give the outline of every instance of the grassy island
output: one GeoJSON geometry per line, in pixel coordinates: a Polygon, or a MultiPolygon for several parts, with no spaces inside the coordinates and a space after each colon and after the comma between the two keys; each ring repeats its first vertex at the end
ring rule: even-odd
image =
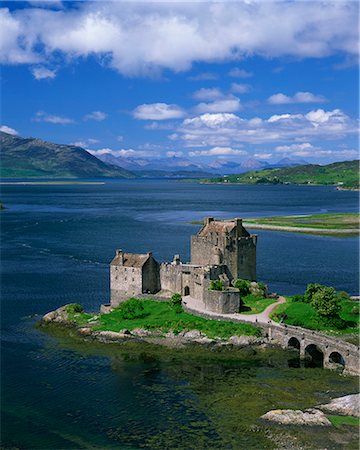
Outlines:
{"type": "Polygon", "coordinates": [[[129,299],[111,312],[107,314],[91,314],[83,312],[80,305],[68,305],[68,311],[69,317],[76,325],[90,327],[94,331],[111,331],[118,332],[123,329],[132,330],[139,328],[151,331],[158,330],[164,333],[172,331],[176,334],[182,331],[198,330],[210,338],[218,337],[221,338],[227,338],[236,335],[246,335],[261,336],[261,330],[253,325],[249,324],[235,323],[226,321],[210,320],[195,316],[186,312],[178,305],[174,305],[170,302],[162,302],[154,300],[149,300],[129,299]]]}
{"type": "Polygon", "coordinates": [[[292,231],[317,234],[341,234],[354,235],[359,233],[359,215],[354,213],[340,213],[338,214],[323,214],[309,215],[287,216],[281,216],[257,218],[244,220],[244,225],[250,228],[257,229],[269,229],[281,231],[292,231]]]}

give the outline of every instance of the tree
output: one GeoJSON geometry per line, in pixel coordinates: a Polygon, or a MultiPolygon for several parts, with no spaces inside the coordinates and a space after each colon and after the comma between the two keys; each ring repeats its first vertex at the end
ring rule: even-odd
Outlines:
{"type": "Polygon", "coordinates": [[[308,283],[307,288],[304,294],[304,302],[307,303],[311,303],[313,296],[313,295],[321,289],[325,287],[325,286],[318,284],[309,284],[308,283]]]}
{"type": "Polygon", "coordinates": [[[239,289],[240,292],[240,296],[246,296],[250,294],[250,288],[251,280],[239,279],[235,281],[235,288],[239,289]]]}
{"type": "Polygon", "coordinates": [[[212,280],[210,284],[210,290],[224,291],[224,286],[222,281],[220,280],[212,280]]]}
{"type": "Polygon", "coordinates": [[[312,297],[311,304],[315,309],[320,316],[327,317],[337,317],[341,309],[341,300],[338,296],[334,288],[330,287],[323,286],[315,292],[312,297]]]}

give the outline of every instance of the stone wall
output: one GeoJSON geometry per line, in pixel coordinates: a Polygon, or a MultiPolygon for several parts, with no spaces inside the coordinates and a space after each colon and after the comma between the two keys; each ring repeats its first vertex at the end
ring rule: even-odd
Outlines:
{"type": "Polygon", "coordinates": [[[142,292],[149,293],[154,293],[158,292],[161,288],[160,283],[160,266],[155,259],[151,256],[146,262],[143,267],[142,286],[142,292]]]}
{"type": "Polygon", "coordinates": [[[238,313],[240,309],[240,297],[238,289],[229,289],[222,291],[208,290],[204,292],[204,302],[206,310],[217,313],[227,314],[238,313]]]}
{"type": "Polygon", "coordinates": [[[116,307],[120,302],[125,300],[130,297],[135,296],[142,293],[142,267],[129,267],[110,265],[110,286],[111,306],[116,307]]]}

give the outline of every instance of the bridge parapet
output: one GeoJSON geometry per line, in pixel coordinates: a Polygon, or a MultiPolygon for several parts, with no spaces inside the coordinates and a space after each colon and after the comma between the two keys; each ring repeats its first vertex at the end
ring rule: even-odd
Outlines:
{"type": "Polygon", "coordinates": [[[316,346],[322,352],[324,359],[324,367],[332,367],[331,355],[343,362],[345,372],[352,374],[360,375],[359,358],[359,347],[350,343],[343,341],[331,336],[327,336],[318,332],[288,325],[279,325],[269,324],[269,329],[268,334],[271,340],[274,340],[284,348],[288,347],[291,338],[296,338],[299,344],[300,357],[304,358],[306,355],[306,349],[310,346],[316,346]]]}

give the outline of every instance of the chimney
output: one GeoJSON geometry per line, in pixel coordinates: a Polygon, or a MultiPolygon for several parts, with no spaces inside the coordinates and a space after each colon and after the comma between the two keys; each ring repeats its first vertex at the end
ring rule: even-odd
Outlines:
{"type": "Polygon", "coordinates": [[[242,219],[240,218],[235,218],[236,228],[236,236],[237,238],[241,237],[242,233],[242,219]]]}
{"type": "Polygon", "coordinates": [[[119,261],[120,265],[123,265],[124,261],[124,254],[122,250],[121,249],[117,249],[116,252],[116,257],[119,257],[119,261]]]}
{"type": "Polygon", "coordinates": [[[174,265],[180,265],[181,262],[179,254],[175,254],[177,255],[174,255],[173,262],[174,265]]]}
{"type": "Polygon", "coordinates": [[[212,217],[205,217],[204,220],[204,225],[207,225],[214,221],[214,218],[212,217]]]}

